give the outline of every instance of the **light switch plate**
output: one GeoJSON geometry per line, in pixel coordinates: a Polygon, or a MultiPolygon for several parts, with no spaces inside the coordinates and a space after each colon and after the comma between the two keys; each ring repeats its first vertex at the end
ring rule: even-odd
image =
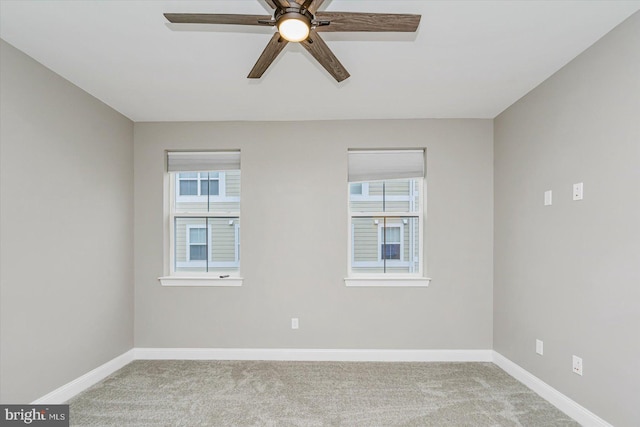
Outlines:
{"type": "Polygon", "coordinates": [[[543,341],[536,339],[536,353],[540,355],[543,355],[543,341]]]}
{"type": "Polygon", "coordinates": [[[552,205],[552,190],[547,190],[549,191],[545,191],[544,196],[544,204],[545,206],[549,206],[552,205]]]}

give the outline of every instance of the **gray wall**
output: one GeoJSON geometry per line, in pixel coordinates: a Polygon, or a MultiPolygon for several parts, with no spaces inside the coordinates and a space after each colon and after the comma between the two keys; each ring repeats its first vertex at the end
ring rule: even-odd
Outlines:
{"type": "Polygon", "coordinates": [[[25,403],[35,400],[132,348],[133,344],[133,123],[127,119],[4,42],[0,40],[0,202],[0,339],[0,401],[25,403]]]}
{"type": "Polygon", "coordinates": [[[640,212],[640,14],[635,14],[552,77],[504,112],[495,121],[495,222],[494,349],[609,422],[621,426],[640,425],[640,212]],[[571,371],[572,355],[583,357],[585,375],[581,377],[571,371]],[[584,200],[573,202],[571,196],[572,183],[584,182],[584,200]],[[543,207],[543,192],[553,189],[553,206],[543,207]],[[544,340],[544,356],[535,355],[535,338],[544,340]]]}
{"type": "Polygon", "coordinates": [[[438,349],[490,349],[492,345],[493,132],[491,120],[393,120],[373,121],[177,123],[135,123],[135,347],[438,349]],[[347,269],[347,149],[364,147],[427,147],[427,205],[426,258],[428,275],[434,279],[429,288],[346,288],[343,282],[347,269]],[[242,149],[242,199],[241,268],[245,286],[237,288],[190,288],[162,287],[156,278],[163,274],[163,193],[164,151],[168,149],[229,149],[242,149]],[[290,317],[300,318],[300,330],[290,329],[290,317]]]}

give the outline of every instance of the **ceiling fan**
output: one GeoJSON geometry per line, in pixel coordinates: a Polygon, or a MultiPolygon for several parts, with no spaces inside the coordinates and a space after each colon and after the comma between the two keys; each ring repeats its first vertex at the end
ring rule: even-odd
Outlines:
{"type": "Polygon", "coordinates": [[[270,65],[289,42],[298,42],[339,82],[349,78],[349,74],[320,36],[319,32],[416,32],[422,15],[406,14],[366,13],[317,11],[325,0],[266,0],[267,4],[275,10],[273,16],[268,15],[167,13],[163,14],[170,23],[254,25],[276,26],[277,30],[258,59],[247,78],[260,78],[270,65]]]}

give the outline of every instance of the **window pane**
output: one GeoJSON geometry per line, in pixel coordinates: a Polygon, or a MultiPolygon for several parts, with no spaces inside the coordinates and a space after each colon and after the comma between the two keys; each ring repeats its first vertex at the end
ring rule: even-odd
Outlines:
{"type": "Polygon", "coordinates": [[[239,229],[240,225],[238,216],[228,218],[209,218],[208,221],[211,232],[210,243],[210,254],[209,271],[239,271],[239,229]]]}
{"type": "MultiPolygon", "coordinates": [[[[384,238],[381,245],[381,259],[388,260],[401,260],[401,226],[388,226],[384,228],[384,238]]],[[[390,220],[394,222],[396,221],[390,220]]]]}
{"type": "Polygon", "coordinates": [[[174,227],[175,231],[174,240],[175,250],[174,254],[175,262],[175,272],[239,272],[240,246],[240,241],[239,237],[240,227],[239,217],[176,217],[174,227]]]}
{"type": "Polygon", "coordinates": [[[350,194],[353,195],[361,195],[362,193],[362,183],[351,183],[350,186],[350,194]]]}
{"type": "Polygon", "coordinates": [[[172,174],[176,184],[176,191],[174,209],[175,213],[188,212],[204,213],[209,212],[240,212],[240,171],[233,171],[213,172],[187,173],[172,174]],[[184,176],[192,176],[197,179],[180,179],[184,176]]]}
{"type": "Polygon", "coordinates": [[[206,258],[207,248],[206,233],[207,235],[207,218],[202,218],[176,217],[174,223],[174,270],[178,272],[205,272],[207,268],[207,262],[206,258]]]}
{"type": "Polygon", "coordinates": [[[186,196],[197,195],[197,181],[195,180],[182,180],[182,178],[179,182],[179,195],[182,196],[186,196]]]}
{"type": "Polygon", "coordinates": [[[378,233],[379,225],[383,223],[384,219],[368,217],[364,218],[359,217],[357,218],[352,218],[351,227],[351,238],[352,246],[351,250],[352,266],[352,271],[360,273],[384,273],[384,264],[379,261],[378,247],[379,243],[379,238],[378,233]]]}
{"type": "Polygon", "coordinates": [[[218,179],[214,180],[213,179],[208,181],[209,185],[207,186],[207,181],[201,181],[203,186],[202,189],[202,194],[207,194],[216,196],[219,195],[219,183],[218,179]],[[207,187],[208,187],[208,191],[207,192],[207,187]]]}
{"type": "Polygon", "coordinates": [[[400,260],[400,244],[391,244],[387,243],[382,245],[381,250],[382,255],[382,259],[389,260],[400,260]]]}
{"type": "Polygon", "coordinates": [[[392,226],[394,227],[387,226],[385,229],[385,241],[387,244],[391,243],[400,242],[400,237],[401,227],[392,226]]]}
{"type": "Polygon", "coordinates": [[[206,242],[206,228],[202,227],[203,228],[189,228],[190,238],[190,243],[193,244],[205,244],[206,242]]]}
{"type": "Polygon", "coordinates": [[[364,195],[356,200],[350,200],[350,208],[352,212],[418,212],[420,209],[420,190],[419,179],[400,179],[396,180],[376,181],[365,183],[350,183],[350,193],[353,194],[354,185],[361,185],[366,184],[368,187],[368,194],[364,195]]]}
{"type": "Polygon", "coordinates": [[[397,274],[420,273],[420,229],[418,217],[353,217],[351,223],[351,238],[352,246],[351,261],[353,273],[384,273],[397,274]]]}
{"type": "Polygon", "coordinates": [[[197,179],[198,175],[196,172],[181,172],[183,173],[179,173],[179,178],[182,179],[197,179]]]}
{"type": "Polygon", "coordinates": [[[199,245],[191,244],[190,247],[190,260],[193,261],[202,260],[206,260],[206,245],[199,245]]]}

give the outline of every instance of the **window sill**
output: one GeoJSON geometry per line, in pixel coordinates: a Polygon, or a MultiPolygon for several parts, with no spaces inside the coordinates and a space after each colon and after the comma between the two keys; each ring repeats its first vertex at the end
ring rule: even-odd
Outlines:
{"type": "Polygon", "coordinates": [[[167,276],[158,278],[162,286],[194,287],[238,287],[243,285],[243,278],[239,277],[230,277],[226,278],[212,277],[175,276],[174,276],[167,276]]]}
{"type": "Polygon", "coordinates": [[[346,286],[351,287],[428,287],[431,280],[430,278],[420,277],[350,277],[344,279],[346,286]]]}

